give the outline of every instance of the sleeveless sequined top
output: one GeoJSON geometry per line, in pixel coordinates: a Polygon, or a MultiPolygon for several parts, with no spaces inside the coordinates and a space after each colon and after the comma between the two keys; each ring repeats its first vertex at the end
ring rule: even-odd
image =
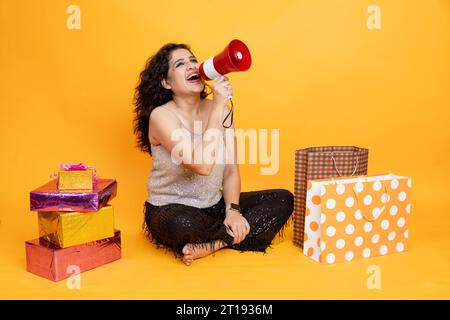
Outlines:
{"type": "MultiPolygon", "coordinates": [[[[157,145],[151,144],[152,156],[152,169],[148,178],[147,186],[148,196],[147,201],[153,205],[159,206],[176,203],[201,208],[211,207],[221,199],[222,195],[223,176],[225,167],[225,144],[220,142],[218,156],[210,176],[202,176],[186,168],[181,164],[177,164],[172,161],[171,153],[161,145],[157,145]]],[[[190,130],[185,127],[179,116],[174,111],[164,108],[174,113],[179,118],[183,128],[193,139],[194,145],[200,142],[198,139],[202,139],[202,136],[193,134],[190,130]]]]}

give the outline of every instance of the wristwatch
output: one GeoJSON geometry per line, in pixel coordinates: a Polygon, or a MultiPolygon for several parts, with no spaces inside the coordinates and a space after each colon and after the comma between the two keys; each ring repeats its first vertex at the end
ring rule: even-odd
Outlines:
{"type": "Polygon", "coordinates": [[[234,203],[230,203],[226,205],[226,211],[231,210],[238,211],[236,212],[240,213],[240,208],[239,204],[234,203]]]}

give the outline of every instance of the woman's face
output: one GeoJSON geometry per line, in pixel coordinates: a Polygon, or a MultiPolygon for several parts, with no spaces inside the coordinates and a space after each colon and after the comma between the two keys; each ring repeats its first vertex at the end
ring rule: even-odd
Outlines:
{"type": "Polygon", "coordinates": [[[163,79],[162,83],[165,88],[172,90],[173,94],[181,96],[186,95],[198,94],[204,90],[204,84],[200,77],[199,71],[198,70],[200,65],[197,60],[189,50],[183,49],[177,49],[172,52],[169,62],[169,69],[167,79],[163,79]]]}

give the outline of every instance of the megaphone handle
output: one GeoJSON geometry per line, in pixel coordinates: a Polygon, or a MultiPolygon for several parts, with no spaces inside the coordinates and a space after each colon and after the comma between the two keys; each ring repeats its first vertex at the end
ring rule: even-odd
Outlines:
{"type": "Polygon", "coordinates": [[[224,128],[230,128],[232,126],[233,122],[233,114],[234,106],[232,98],[232,96],[228,96],[228,102],[229,100],[231,104],[231,108],[230,111],[227,115],[223,121],[222,125],[223,125],[224,128]],[[226,126],[225,123],[226,119],[231,115],[231,121],[229,126],[226,126]]]}

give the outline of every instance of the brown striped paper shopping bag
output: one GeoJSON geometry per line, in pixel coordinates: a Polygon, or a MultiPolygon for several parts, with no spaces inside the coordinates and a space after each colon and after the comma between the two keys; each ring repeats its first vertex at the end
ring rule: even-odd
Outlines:
{"type": "Polygon", "coordinates": [[[366,175],[368,167],[368,149],[361,148],[353,146],[326,146],[322,147],[313,147],[301,149],[295,151],[295,175],[294,198],[294,235],[293,240],[294,244],[303,248],[304,238],[304,227],[306,203],[307,180],[356,175],[366,175]]]}

